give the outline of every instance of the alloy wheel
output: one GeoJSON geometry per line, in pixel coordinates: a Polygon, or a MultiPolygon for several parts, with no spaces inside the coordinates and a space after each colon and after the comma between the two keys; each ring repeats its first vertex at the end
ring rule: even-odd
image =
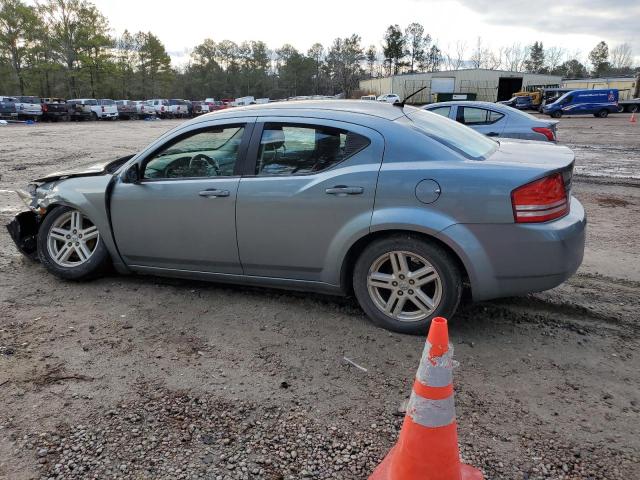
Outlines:
{"type": "Polygon", "coordinates": [[[412,322],[423,320],[432,314],[439,306],[442,296],[442,279],[431,263],[421,256],[407,251],[391,251],[380,256],[372,263],[367,276],[367,286],[370,297],[375,305],[386,315],[399,321],[412,322]]]}
{"type": "Polygon", "coordinates": [[[89,260],[96,250],[100,239],[97,227],[85,216],[80,212],[76,210],[71,210],[60,216],[52,225],[47,235],[47,246],[48,252],[52,260],[58,265],[62,267],[76,267],[85,263],[89,260]]]}

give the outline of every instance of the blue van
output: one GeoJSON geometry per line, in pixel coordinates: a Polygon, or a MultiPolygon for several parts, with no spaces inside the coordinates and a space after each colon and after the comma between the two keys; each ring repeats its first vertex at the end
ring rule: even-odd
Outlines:
{"type": "Polygon", "coordinates": [[[552,103],[545,105],[542,112],[554,118],[559,118],[563,115],[571,115],[592,114],[597,117],[604,118],[610,113],[618,112],[618,103],[619,93],[617,89],[587,89],[583,90],[575,90],[565,93],[552,103]]]}

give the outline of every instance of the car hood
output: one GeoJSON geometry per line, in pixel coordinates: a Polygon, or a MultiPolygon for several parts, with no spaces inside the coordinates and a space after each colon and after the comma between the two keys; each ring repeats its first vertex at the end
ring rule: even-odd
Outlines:
{"type": "Polygon", "coordinates": [[[113,173],[122,165],[135,155],[129,155],[111,161],[92,164],[74,169],[63,171],[54,172],[43,177],[32,180],[38,183],[44,183],[68,178],[88,176],[93,176],[109,174],[113,173]]]}
{"type": "Polygon", "coordinates": [[[574,162],[575,156],[574,152],[567,147],[550,142],[546,142],[530,140],[507,139],[501,138],[499,142],[500,146],[486,161],[490,163],[496,163],[539,167],[550,170],[563,169],[567,168],[574,162]]]}

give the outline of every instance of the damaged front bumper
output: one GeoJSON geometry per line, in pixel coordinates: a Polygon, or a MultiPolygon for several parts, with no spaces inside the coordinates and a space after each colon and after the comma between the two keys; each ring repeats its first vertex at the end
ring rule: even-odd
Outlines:
{"type": "Polygon", "coordinates": [[[6,227],[18,250],[26,256],[35,260],[37,259],[37,236],[40,222],[40,218],[34,211],[23,211],[15,216],[14,218],[6,227]]]}
{"type": "Polygon", "coordinates": [[[29,184],[29,191],[19,190],[15,192],[30,209],[17,214],[14,218],[6,227],[18,250],[26,256],[35,260],[37,259],[37,236],[40,224],[42,218],[41,214],[46,210],[38,206],[38,202],[36,195],[37,185],[29,184]]]}

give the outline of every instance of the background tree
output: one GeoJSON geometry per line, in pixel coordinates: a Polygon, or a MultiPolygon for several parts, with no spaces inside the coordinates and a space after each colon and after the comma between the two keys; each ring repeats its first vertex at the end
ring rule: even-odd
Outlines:
{"type": "Polygon", "coordinates": [[[20,94],[25,95],[25,76],[23,70],[29,54],[35,34],[38,30],[38,18],[33,8],[26,5],[20,0],[2,0],[0,3],[0,52],[8,59],[11,66],[17,79],[20,94]]]}
{"type": "Polygon", "coordinates": [[[536,42],[529,47],[529,55],[525,63],[525,67],[528,72],[535,73],[545,73],[545,54],[543,44],[542,42],[536,42]]]}
{"type": "Polygon", "coordinates": [[[401,68],[404,64],[405,46],[406,40],[398,25],[392,25],[388,27],[384,36],[383,53],[385,60],[391,73],[398,74],[401,68]]]}
{"type": "Polygon", "coordinates": [[[321,85],[323,78],[323,65],[325,53],[323,45],[319,43],[314,43],[308,51],[307,55],[313,62],[314,69],[313,80],[313,92],[315,95],[319,94],[321,85]]]}
{"type": "Polygon", "coordinates": [[[424,27],[420,24],[416,22],[412,23],[405,29],[404,40],[406,47],[405,53],[408,57],[409,72],[414,72],[416,66],[424,63],[426,54],[425,49],[428,48],[431,41],[431,36],[424,33],[424,27]]]}
{"type": "Polygon", "coordinates": [[[627,43],[621,43],[610,50],[610,63],[611,69],[615,71],[616,74],[631,74],[632,72],[633,54],[631,45],[627,43]]]}
{"type": "Polygon", "coordinates": [[[598,76],[602,75],[609,70],[610,66],[609,61],[609,51],[606,42],[600,41],[589,54],[588,58],[593,67],[593,71],[594,75],[598,76]]]}
{"type": "Polygon", "coordinates": [[[560,75],[566,78],[584,78],[588,76],[588,73],[586,68],[581,62],[576,59],[573,59],[566,61],[549,73],[556,75],[560,75]]]}
{"type": "Polygon", "coordinates": [[[365,53],[366,60],[369,77],[374,77],[374,75],[377,59],[377,50],[375,45],[370,45],[367,49],[365,53]]]}
{"type": "Polygon", "coordinates": [[[327,59],[328,69],[334,81],[334,85],[344,94],[345,98],[349,98],[353,90],[357,88],[359,79],[362,74],[361,63],[364,59],[363,49],[360,44],[361,38],[356,34],[354,34],[344,39],[340,38],[335,39],[328,52],[327,59]]]}

